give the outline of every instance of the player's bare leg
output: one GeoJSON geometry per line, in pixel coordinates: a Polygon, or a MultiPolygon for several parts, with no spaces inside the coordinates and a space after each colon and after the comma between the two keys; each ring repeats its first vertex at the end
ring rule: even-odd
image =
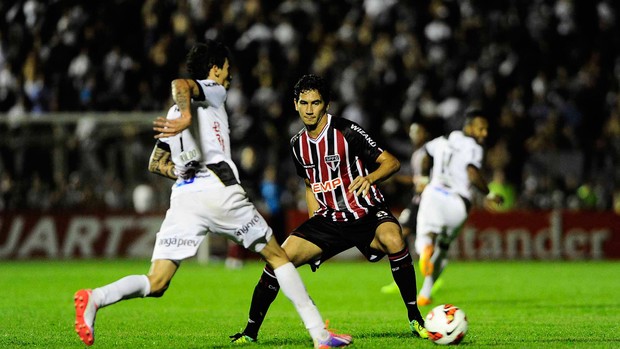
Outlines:
{"type": "Polygon", "coordinates": [[[120,301],[133,298],[150,296],[157,297],[162,296],[168,286],[170,280],[178,268],[174,262],[167,260],[155,260],[152,265],[148,276],[144,275],[133,275],[127,276],[107,285],[92,290],[88,289],[83,289],[76,292],[74,296],[74,302],[76,314],[75,325],[76,332],[82,341],[89,346],[93,344],[95,339],[95,322],[97,311],[102,308],[120,301]]]}
{"type": "MultiPolygon", "coordinates": [[[[447,256],[448,246],[442,246],[441,243],[434,245],[432,254],[428,259],[428,264],[432,267],[428,268],[424,274],[424,281],[418,297],[418,303],[421,305],[428,305],[432,303],[432,293],[442,272],[447,264],[447,256]]],[[[422,258],[419,263],[422,264],[422,258]]]]}
{"type": "Polygon", "coordinates": [[[334,334],[328,331],[316,306],[310,298],[301,279],[294,265],[290,261],[285,251],[277,243],[275,239],[271,239],[260,253],[271,267],[283,292],[292,302],[301,317],[315,344],[315,348],[326,348],[346,346],[352,342],[351,336],[334,334]]]}

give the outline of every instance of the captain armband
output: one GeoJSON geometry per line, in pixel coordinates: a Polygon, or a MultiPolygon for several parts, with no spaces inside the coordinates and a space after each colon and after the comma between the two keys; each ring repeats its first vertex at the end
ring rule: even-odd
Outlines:
{"type": "Polygon", "coordinates": [[[177,175],[175,173],[175,166],[172,160],[169,146],[165,143],[158,141],[154,148],[149,160],[148,170],[152,173],[156,174],[172,179],[177,179],[177,175]]]}

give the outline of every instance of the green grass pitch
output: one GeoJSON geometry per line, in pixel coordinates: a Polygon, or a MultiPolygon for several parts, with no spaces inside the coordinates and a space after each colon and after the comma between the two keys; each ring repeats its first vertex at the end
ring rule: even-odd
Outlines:
{"type": "MultiPolygon", "coordinates": [[[[464,309],[469,319],[469,332],[458,347],[479,348],[620,348],[620,262],[477,262],[453,261],[444,272],[444,285],[435,296],[436,304],[452,303],[464,309]]],[[[262,269],[262,263],[253,261],[240,270],[228,270],[221,264],[200,265],[193,261],[186,261],[177,273],[164,298],[132,299],[100,310],[97,319],[95,348],[233,348],[227,337],[240,330],[245,323],[252,291],[262,269]]],[[[149,261],[128,261],[99,260],[95,261],[0,261],[0,348],[84,348],[73,329],[74,314],[72,296],[77,289],[104,285],[126,275],[146,273],[149,261]]],[[[330,320],[331,327],[354,336],[353,348],[435,348],[436,344],[413,337],[409,332],[405,309],[399,296],[380,294],[379,288],[392,280],[387,259],[377,263],[333,261],[327,263],[315,274],[307,266],[299,269],[309,291],[325,318],[330,320]]],[[[269,348],[312,348],[311,341],[293,307],[283,295],[278,295],[265,321],[257,344],[244,347],[269,348]]],[[[432,307],[422,307],[423,315],[432,307]]]]}

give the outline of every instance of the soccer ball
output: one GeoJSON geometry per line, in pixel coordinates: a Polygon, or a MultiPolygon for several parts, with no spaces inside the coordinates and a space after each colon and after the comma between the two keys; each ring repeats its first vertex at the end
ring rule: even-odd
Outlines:
{"type": "Polygon", "coordinates": [[[444,304],[433,308],[427,315],[425,321],[425,327],[428,332],[430,340],[437,344],[447,345],[448,344],[457,344],[461,342],[468,330],[468,321],[465,312],[461,309],[451,304],[444,304]]]}

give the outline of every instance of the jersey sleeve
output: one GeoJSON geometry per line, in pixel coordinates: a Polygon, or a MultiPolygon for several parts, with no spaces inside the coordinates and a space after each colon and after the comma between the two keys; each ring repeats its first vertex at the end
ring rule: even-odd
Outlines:
{"type": "MultiPolygon", "coordinates": [[[[202,158],[201,153],[194,139],[189,130],[187,129],[176,135],[169,137],[158,139],[168,146],[172,155],[172,159],[178,170],[183,170],[190,162],[200,162],[202,158]]],[[[167,114],[167,119],[175,119],[180,117],[180,109],[174,104],[169,110],[167,114]]]]}
{"type": "MultiPolygon", "coordinates": [[[[171,106],[168,111],[166,117],[168,119],[176,119],[180,117],[181,115],[180,111],[176,104],[172,106],[171,106]]],[[[166,137],[164,138],[160,138],[159,141],[169,145],[173,137],[166,137]]]]}
{"type": "Polygon", "coordinates": [[[349,143],[349,144],[360,156],[365,163],[370,164],[374,163],[384,150],[378,144],[361,126],[351,121],[341,118],[337,121],[337,127],[343,134],[349,143]]]}
{"type": "Polygon", "coordinates": [[[290,148],[289,146],[291,156],[296,169],[296,172],[299,177],[306,178],[306,171],[305,171],[301,162],[298,157],[299,155],[299,147],[298,149],[299,142],[299,138],[300,137],[296,136],[291,139],[290,144],[290,148]]]}
{"type": "Polygon", "coordinates": [[[473,141],[471,145],[470,143],[470,148],[468,152],[470,156],[469,160],[468,161],[468,165],[471,165],[479,169],[483,168],[482,167],[483,157],[484,155],[482,147],[478,144],[474,142],[473,141]]]}
{"type": "Polygon", "coordinates": [[[424,148],[427,154],[431,157],[435,157],[436,152],[439,145],[442,141],[444,137],[438,137],[428,142],[424,145],[424,148]]]}
{"type": "Polygon", "coordinates": [[[200,101],[205,102],[209,105],[213,107],[218,108],[225,102],[226,98],[226,89],[221,85],[213,81],[209,80],[194,80],[200,88],[201,94],[197,97],[192,98],[196,101],[200,101]]]}

